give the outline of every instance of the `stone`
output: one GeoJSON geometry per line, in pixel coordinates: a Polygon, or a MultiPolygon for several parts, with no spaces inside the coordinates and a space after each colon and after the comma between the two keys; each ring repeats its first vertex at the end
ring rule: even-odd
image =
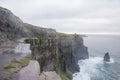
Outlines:
{"type": "Polygon", "coordinates": [[[19,73],[19,77],[18,80],[61,80],[60,76],[54,71],[49,71],[40,73],[40,68],[39,63],[35,60],[31,60],[29,64],[29,65],[24,68],[21,69],[19,73]]]}
{"type": "MultiPolygon", "coordinates": [[[[20,71],[20,79],[18,80],[39,80],[39,73],[37,72],[39,67],[41,72],[48,71],[55,71],[57,70],[63,73],[66,77],[71,76],[73,75],[71,74],[79,71],[79,69],[78,60],[83,59],[88,59],[89,57],[87,47],[84,46],[83,38],[79,35],[75,34],[67,34],[56,32],[56,30],[49,28],[44,28],[36,26],[26,23],[23,22],[20,18],[16,16],[10,11],[4,8],[0,7],[0,43],[3,44],[1,43],[11,40],[9,41],[13,41],[17,42],[23,39],[27,39],[25,38],[31,39],[23,41],[30,44],[30,50],[32,51],[32,55],[33,59],[37,60],[39,62],[30,61],[29,65],[24,68],[20,71]],[[29,74],[29,73],[33,73],[34,74],[29,74]],[[66,73],[69,72],[70,74],[66,73]]],[[[22,46],[21,45],[16,48],[18,48],[17,52],[22,52],[22,53],[26,52],[22,46]],[[21,49],[23,51],[18,51],[21,49]]],[[[47,74],[51,75],[53,73],[45,73],[47,74]]],[[[58,80],[55,78],[50,80],[58,80]]],[[[73,79],[69,77],[70,80],[72,80],[73,79]]],[[[51,78],[53,77],[49,77],[49,79],[51,78]]],[[[41,80],[43,80],[42,78],[41,80]]]]}
{"type": "Polygon", "coordinates": [[[105,63],[106,62],[110,62],[110,57],[108,52],[106,54],[105,52],[104,58],[105,63]]]}

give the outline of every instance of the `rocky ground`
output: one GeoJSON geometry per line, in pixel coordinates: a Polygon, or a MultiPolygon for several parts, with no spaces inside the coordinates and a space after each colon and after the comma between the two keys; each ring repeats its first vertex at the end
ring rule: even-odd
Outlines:
{"type": "MultiPolygon", "coordinates": [[[[28,52],[26,51],[21,50],[25,48],[23,47],[22,46],[26,46],[25,45],[23,42],[22,44],[20,48],[20,44],[22,43],[18,44],[20,43],[11,42],[7,42],[5,43],[1,45],[0,46],[0,80],[61,80],[60,76],[54,71],[46,72],[44,72],[40,73],[40,68],[39,63],[35,60],[30,60],[28,66],[24,67],[23,67],[19,64],[19,60],[22,59],[23,59],[25,58],[23,57],[28,58],[24,56],[22,56],[22,53],[28,52]],[[15,66],[15,68],[5,68],[6,65],[12,62],[15,66]],[[19,50],[15,51],[17,50],[15,49],[21,49],[19,50]],[[17,47],[19,48],[16,48],[17,47]],[[16,53],[17,52],[19,53],[16,53]]],[[[27,45],[27,49],[29,49],[28,47],[28,43],[27,45]]],[[[25,55],[27,56],[29,54],[25,55]]],[[[29,53],[29,50],[28,51],[29,53]]]]}
{"type": "Polygon", "coordinates": [[[58,73],[54,72],[56,71],[44,72],[40,74],[40,70],[39,63],[37,61],[33,60],[31,60],[29,64],[29,65],[24,68],[20,70],[19,75],[19,79],[17,80],[61,80],[60,76],[56,74],[58,73]]]}
{"type": "MultiPolygon", "coordinates": [[[[15,52],[16,48],[17,47],[19,43],[13,42],[14,41],[10,41],[6,42],[0,45],[0,80],[11,80],[13,74],[14,74],[18,73],[20,69],[26,65],[27,63],[26,64],[22,61],[27,61],[30,59],[26,58],[28,57],[22,56],[22,54],[19,54],[15,52]]],[[[27,56],[29,54],[25,55],[27,56]]]]}

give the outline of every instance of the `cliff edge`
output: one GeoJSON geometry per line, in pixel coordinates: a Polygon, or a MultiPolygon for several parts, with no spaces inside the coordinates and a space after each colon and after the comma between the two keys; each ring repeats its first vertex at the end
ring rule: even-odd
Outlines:
{"type": "Polygon", "coordinates": [[[1,44],[7,41],[15,41],[15,42],[19,41],[19,40],[24,38],[24,42],[27,43],[28,43],[32,46],[30,48],[32,52],[32,59],[36,60],[39,62],[40,68],[40,73],[47,71],[55,71],[60,75],[62,79],[66,79],[71,80],[72,78],[72,74],[80,70],[78,64],[77,65],[78,60],[83,59],[89,58],[88,51],[87,52],[87,47],[84,46],[83,39],[80,35],[75,34],[71,34],[57,33],[55,29],[38,27],[33,25],[22,22],[22,20],[21,20],[10,11],[4,8],[0,7],[0,44],[1,44]]]}

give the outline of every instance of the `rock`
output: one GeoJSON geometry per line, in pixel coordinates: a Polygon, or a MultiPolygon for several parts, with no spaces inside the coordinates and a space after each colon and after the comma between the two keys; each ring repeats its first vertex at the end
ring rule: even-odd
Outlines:
{"type": "Polygon", "coordinates": [[[17,80],[40,80],[40,75],[39,77],[40,71],[39,63],[37,61],[33,60],[31,60],[29,64],[29,65],[24,68],[20,70],[19,75],[19,79],[17,80]]]}
{"type": "Polygon", "coordinates": [[[0,41],[4,41],[2,42],[9,40],[14,40],[15,38],[19,38],[25,36],[25,35],[22,25],[23,27],[23,23],[22,20],[21,20],[10,11],[10,10],[0,7],[0,41]]]}
{"type": "Polygon", "coordinates": [[[19,79],[17,80],[61,80],[60,76],[54,71],[44,72],[40,73],[40,69],[39,64],[37,61],[33,60],[31,60],[29,64],[29,65],[24,68],[20,70],[19,75],[19,79]]]}
{"type": "Polygon", "coordinates": [[[40,80],[61,80],[60,76],[54,71],[48,71],[50,72],[45,72],[41,73],[40,78],[40,80]]]}
{"type": "Polygon", "coordinates": [[[28,37],[29,35],[29,37],[42,36],[55,36],[56,31],[55,29],[47,28],[40,27],[25,23],[18,17],[14,15],[11,11],[5,8],[0,7],[0,44],[7,41],[11,40],[15,40],[15,41],[19,39],[24,37],[28,37]]]}
{"type": "Polygon", "coordinates": [[[104,61],[109,62],[110,62],[110,57],[108,52],[106,53],[105,53],[104,57],[104,61]]]}
{"type": "MultiPolygon", "coordinates": [[[[34,60],[38,60],[39,64],[33,61],[30,61],[30,63],[27,67],[23,68],[20,72],[20,79],[18,80],[39,80],[38,77],[39,77],[37,72],[36,74],[36,70],[40,65],[40,71],[55,71],[57,70],[62,72],[66,77],[71,76],[72,76],[73,73],[79,71],[78,60],[82,59],[86,59],[89,58],[87,47],[84,46],[84,44],[82,36],[75,34],[67,34],[56,32],[56,30],[49,28],[44,28],[40,27],[25,23],[19,18],[16,16],[10,11],[4,8],[0,7],[0,43],[2,43],[10,40],[13,41],[19,41],[19,39],[23,38],[27,38],[31,40],[25,40],[26,43],[31,43],[30,48],[32,52],[32,56],[34,60]],[[33,75],[30,74],[33,73],[33,75]],[[35,38],[37,39],[34,39],[35,38]]],[[[17,52],[21,52],[20,49],[24,50],[22,52],[25,52],[24,47],[19,46],[16,48],[18,48],[17,52]]],[[[73,80],[71,79],[73,78],[69,77],[70,80],[73,80]]],[[[54,80],[53,78],[52,80],[54,80]]],[[[55,80],[57,80],[56,78],[55,80]]]]}
{"type": "Polygon", "coordinates": [[[85,59],[89,58],[89,56],[88,52],[87,47],[84,46],[83,38],[80,36],[76,34],[71,35],[67,34],[59,33],[56,32],[56,36],[52,37],[54,36],[46,37],[41,37],[37,39],[29,39],[25,40],[26,43],[30,43],[31,44],[31,48],[33,59],[37,60],[39,62],[40,66],[40,70],[43,71],[57,71],[55,70],[63,72],[65,75],[66,76],[71,80],[72,80],[71,75],[72,77],[72,74],[79,71],[80,69],[77,63],[79,62],[77,61],[81,59],[85,59]],[[43,41],[44,39],[44,43],[43,41]]]}

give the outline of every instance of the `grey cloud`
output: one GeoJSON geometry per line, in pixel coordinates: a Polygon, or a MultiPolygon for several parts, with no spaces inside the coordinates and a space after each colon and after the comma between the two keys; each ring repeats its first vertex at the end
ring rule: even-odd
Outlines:
{"type": "Polygon", "coordinates": [[[75,33],[100,33],[104,32],[109,33],[120,33],[120,22],[119,24],[120,18],[120,0],[58,0],[41,0],[37,1],[33,0],[19,0],[21,1],[15,0],[1,0],[0,3],[0,5],[9,9],[16,15],[20,17],[24,22],[27,22],[36,25],[45,27],[49,27],[57,29],[57,31],[64,32],[73,33],[77,32],[75,33]]]}

